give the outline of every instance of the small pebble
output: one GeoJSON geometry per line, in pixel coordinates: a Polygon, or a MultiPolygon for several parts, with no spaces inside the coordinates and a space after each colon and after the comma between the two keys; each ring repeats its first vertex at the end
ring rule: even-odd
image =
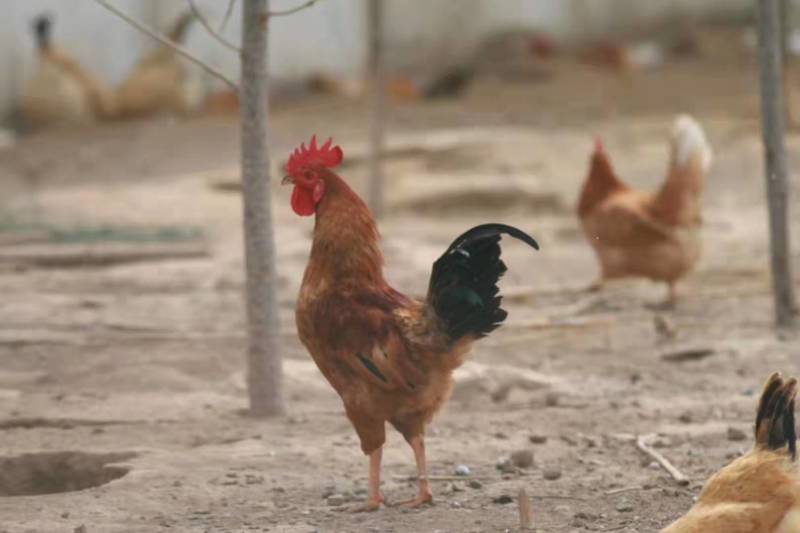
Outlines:
{"type": "Polygon", "coordinates": [[[628,502],[627,501],[623,501],[619,503],[618,503],[615,509],[619,512],[632,512],[634,509],[632,505],[628,502]]]}
{"type": "Polygon", "coordinates": [[[456,466],[455,471],[455,475],[460,476],[469,476],[471,472],[469,467],[466,465],[461,464],[461,465],[456,466]]]}
{"type": "Polygon", "coordinates": [[[552,481],[561,478],[562,474],[561,470],[555,469],[545,469],[543,472],[543,476],[545,480],[549,480],[552,481]]]}
{"type": "Polygon", "coordinates": [[[85,525],[80,525],[75,528],[74,527],[73,533],[87,533],[87,529],[85,525]]]}
{"type": "Polygon", "coordinates": [[[688,424],[692,423],[693,420],[691,412],[683,412],[678,418],[678,419],[681,423],[688,424]]]}
{"type": "Polygon", "coordinates": [[[327,498],[327,505],[336,507],[345,504],[345,497],[340,494],[333,494],[327,498]]]}
{"type": "Polygon", "coordinates": [[[483,486],[481,482],[477,480],[471,480],[469,483],[470,488],[475,489],[481,489],[483,486]]]}
{"type": "Polygon", "coordinates": [[[508,504],[513,502],[513,498],[509,495],[503,494],[493,499],[493,503],[500,504],[508,504]]]}
{"type": "Polygon", "coordinates": [[[531,450],[519,450],[512,453],[510,458],[513,465],[519,468],[530,468],[534,463],[534,456],[531,450]]]}
{"type": "Polygon", "coordinates": [[[543,444],[547,442],[547,436],[543,435],[534,434],[529,436],[529,441],[534,444],[543,444]]]}
{"type": "Polygon", "coordinates": [[[512,473],[516,473],[517,469],[511,462],[510,458],[502,458],[496,463],[496,467],[500,472],[508,474],[512,473]]]}
{"type": "Polygon", "coordinates": [[[740,429],[733,427],[728,427],[727,432],[727,437],[729,441],[742,441],[747,439],[747,434],[740,429]]]}

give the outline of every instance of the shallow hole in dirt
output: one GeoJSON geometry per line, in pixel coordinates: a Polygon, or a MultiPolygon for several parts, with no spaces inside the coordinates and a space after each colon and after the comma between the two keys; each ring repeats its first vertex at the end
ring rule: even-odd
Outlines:
{"type": "Polygon", "coordinates": [[[124,476],[129,472],[129,468],[113,464],[136,457],[136,453],[110,453],[100,454],[81,452],[65,452],[31,453],[13,457],[0,457],[0,497],[28,495],[40,495],[76,491],[99,486],[124,476]]]}

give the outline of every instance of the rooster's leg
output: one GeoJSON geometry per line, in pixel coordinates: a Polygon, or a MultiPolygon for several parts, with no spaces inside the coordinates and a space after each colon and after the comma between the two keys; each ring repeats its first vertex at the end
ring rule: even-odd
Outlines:
{"type": "Polygon", "coordinates": [[[420,435],[410,439],[409,443],[414,453],[418,470],[418,484],[419,494],[415,499],[397,504],[414,508],[433,501],[432,493],[430,489],[427,472],[427,465],[425,452],[424,437],[420,435]]]}
{"type": "Polygon", "coordinates": [[[353,512],[369,512],[378,510],[384,501],[384,497],[380,490],[380,482],[382,451],[382,446],[369,454],[369,474],[368,499],[366,503],[354,509],[353,512]]]}

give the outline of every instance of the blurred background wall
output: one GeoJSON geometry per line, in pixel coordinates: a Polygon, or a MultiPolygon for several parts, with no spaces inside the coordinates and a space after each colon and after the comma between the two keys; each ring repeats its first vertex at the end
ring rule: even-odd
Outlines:
{"type": "MultiPolygon", "coordinates": [[[[426,3],[414,0],[387,0],[386,37],[390,62],[404,67],[435,68],[467,57],[481,40],[494,32],[517,28],[534,28],[545,31],[559,41],[572,43],[626,33],[646,34],[659,26],[679,20],[691,21],[748,17],[753,0],[435,0],[426,3]]],[[[36,62],[30,27],[31,20],[39,13],[48,12],[55,16],[55,38],[59,44],[107,83],[117,83],[145,51],[155,44],[90,0],[4,0],[4,16],[0,18],[0,69],[7,74],[0,79],[0,116],[4,116],[12,107],[22,82],[36,62]]],[[[315,7],[277,21],[271,28],[270,72],[276,80],[291,80],[322,72],[330,74],[355,76],[360,72],[365,50],[364,0],[321,0],[315,7]]],[[[148,25],[164,29],[186,8],[185,0],[112,0],[117,6],[148,25]]],[[[237,56],[215,41],[197,24],[188,35],[187,46],[203,59],[236,78],[238,68],[237,56]]],[[[196,0],[209,20],[216,24],[221,20],[228,5],[227,0],[196,0]]],[[[237,43],[240,26],[238,13],[234,13],[224,33],[237,43]]],[[[273,0],[273,10],[296,6],[301,0],[273,0]]],[[[215,83],[198,70],[195,74],[206,86],[215,83]]]]}

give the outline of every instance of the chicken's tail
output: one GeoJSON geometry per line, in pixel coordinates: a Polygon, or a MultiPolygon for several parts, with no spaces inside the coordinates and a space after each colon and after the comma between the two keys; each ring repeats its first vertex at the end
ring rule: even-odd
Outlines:
{"type": "Polygon", "coordinates": [[[673,125],[670,142],[672,154],[671,164],[674,169],[688,169],[697,164],[699,172],[706,173],[710,166],[713,158],[713,153],[702,127],[697,120],[687,114],[677,116],[673,125]]]}
{"type": "Polygon", "coordinates": [[[433,265],[427,298],[427,302],[441,323],[446,334],[455,342],[466,336],[483,337],[500,325],[508,314],[500,307],[502,298],[499,294],[498,282],[507,268],[500,258],[501,252],[499,243],[503,234],[516,238],[538,250],[539,246],[531,236],[513,226],[491,223],[476,226],[455,239],[445,252],[433,265]]]}
{"type": "Polygon", "coordinates": [[[794,411],[794,404],[797,391],[797,380],[793,378],[784,379],[781,374],[776,372],[770,376],[765,385],[758,407],[755,428],[756,447],[776,451],[787,449],[793,461],[796,457],[796,433],[794,411]]]}
{"type": "Polygon", "coordinates": [[[32,24],[32,28],[38,49],[42,51],[49,49],[51,44],[52,24],[52,17],[47,14],[41,14],[35,18],[32,24]]]}

